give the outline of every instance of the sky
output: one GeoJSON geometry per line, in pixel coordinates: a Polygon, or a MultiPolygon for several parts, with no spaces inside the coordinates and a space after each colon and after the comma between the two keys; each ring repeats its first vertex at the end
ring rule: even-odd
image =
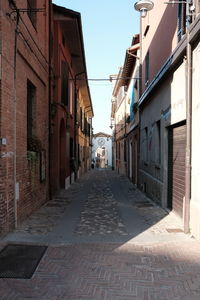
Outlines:
{"type": "MultiPolygon", "coordinates": [[[[117,74],[125,59],[126,49],[131,46],[132,38],[134,34],[139,33],[139,13],[134,10],[134,0],[103,0],[99,1],[93,0],[53,0],[53,3],[81,13],[81,17],[87,70],[88,79],[109,79],[110,74],[117,74]]],[[[102,132],[107,133],[111,133],[110,124],[112,90],[112,84],[109,80],[105,81],[89,81],[89,85],[94,113],[93,126],[94,133],[102,132]]]]}

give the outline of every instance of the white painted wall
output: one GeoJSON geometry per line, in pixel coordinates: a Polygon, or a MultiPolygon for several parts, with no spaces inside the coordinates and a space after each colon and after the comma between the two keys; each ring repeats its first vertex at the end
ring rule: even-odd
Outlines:
{"type": "Polygon", "coordinates": [[[191,176],[192,174],[191,182],[191,186],[190,219],[190,226],[192,234],[197,238],[200,239],[200,181],[200,144],[199,140],[200,134],[200,86],[199,88],[200,80],[200,49],[199,45],[193,50],[193,71],[192,102],[192,167],[191,176]]]}
{"type": "Polygon", "coordinates": [[[94,159],[96,161],[97,152],[101,153],[102,146],[103,147],[105,147],[105,157],[106,163],[105,161],[106,166],[111,167],[112,165],[112,137],[106,137],[103,135],[98,135],[97,137],[93,137],[92,142],[92,159],[94,159]]]}

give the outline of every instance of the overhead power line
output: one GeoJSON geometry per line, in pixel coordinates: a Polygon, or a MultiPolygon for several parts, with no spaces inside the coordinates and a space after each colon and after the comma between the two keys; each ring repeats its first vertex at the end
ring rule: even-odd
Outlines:
{"type": "MultiPolygon", "coordinates": [[[[133,79],[138,80],[141,78],[139,77],[119,77],[117,78],[111,78],[113,79],[107,78],[88,78],[87,80],[90,81],[111,81],[109,82],[120,80],[124,80],[133,79]]],[[[86,80],[86,79],[77,78],[76,80],[77,80],[81,81],[82,80],[86,80]]],[[[71,80],[75,80],[75,79],[69,79],[71,80]]]]}

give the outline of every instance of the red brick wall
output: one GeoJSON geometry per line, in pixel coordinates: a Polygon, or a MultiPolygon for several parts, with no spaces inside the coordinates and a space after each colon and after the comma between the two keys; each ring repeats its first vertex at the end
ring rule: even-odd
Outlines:
{"type": "MultiPolygon", "coordinates": [[[[48,88],[48,0],[41,0],[39,4],[41,8],[46,1],[47,7],[46,16],[42,13],[37,13],[37,30],[33,27],[27,14],[20,14],[19,29],[20,33],[17,38],[17,53],[16,76],[16,82],[14,82],[14,42],[16,21],[14,20],[15,12],[9,17],[6,13],[12,13],[7,1],[3,1],[2,6],[2,30],[1,34],[2,54],[2,76],[0,100],[0,129],[1,137],[6,138],[7,144],[4,146],[0,146],[0,152],[1,156],[0,163],[0,232],[5,233],[13,228],[16,220],[19,223],[29,215],[38,207],[48,199],[48,153],[49,149],[48,144],[49,119],[48,114],[49,105],[48,88]],[[36,86],[35,121],[35,134],[40,140],[42,144],[42,148],[46,151],[46,180],[40,183],[40,160],[38,154],[36,161],[31,163],[27,158],[27,78],[36,86]],[[19,187],[19,198],[17,201],[17,209],[15,209],[14,200],[15,180],[19,187]],[[16,156],[16,181],[14,166],[15,158],[16,156]],[[15,148],[15,127],[16,129],[16,151],[15,148]],[[15,103],[15,89],[16,91],[16,106],[15,103]],[[15,221],[15,211],[17,216],[15,221]]],[[[17,1],[18,8],[26,8],[26,0],[17,1]]]]}

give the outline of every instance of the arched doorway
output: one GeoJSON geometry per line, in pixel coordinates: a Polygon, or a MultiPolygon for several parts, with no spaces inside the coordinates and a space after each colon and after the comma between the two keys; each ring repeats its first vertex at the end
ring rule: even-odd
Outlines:
{"type": "Polygon", "coordinates": [[[60,150],[60,158],[59,162],[60,174],[60,188],[65,188],[66,169],[66,130],[64,121],[62,118],[60,125],[60,142],[59,146],[60,150]]]}

